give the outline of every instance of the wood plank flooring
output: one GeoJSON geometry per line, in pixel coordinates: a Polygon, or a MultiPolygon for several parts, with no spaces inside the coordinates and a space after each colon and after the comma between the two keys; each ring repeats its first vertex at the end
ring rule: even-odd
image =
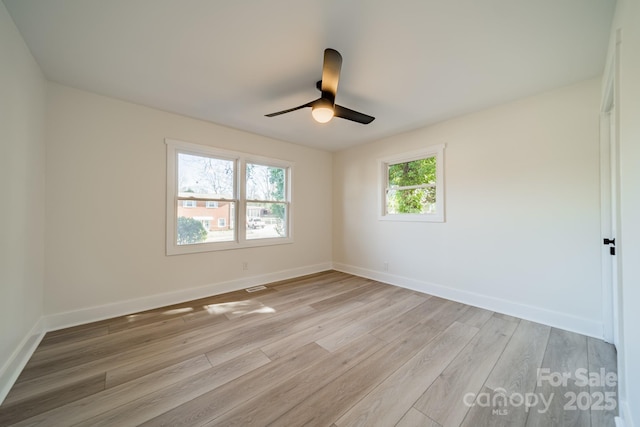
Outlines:
{"type": "Polygon", "coordinates": [[[259,292],[239,291],[48,333],[32,357],[0,408],[0,426],[303,426],[515,426],[613,426],[617,409],[598,401],[605,392],[616,399],[616,385],[597,383],[583,384],[577,373],[616,373],[615,349],[603,341],[339,272],[329,271],[271,284],[259,292]],[[555,384],[553,375],[572,374],[563,384],[555,384]],[[546,369],[547,378],[538,377],[539,369],[546,369]]]}

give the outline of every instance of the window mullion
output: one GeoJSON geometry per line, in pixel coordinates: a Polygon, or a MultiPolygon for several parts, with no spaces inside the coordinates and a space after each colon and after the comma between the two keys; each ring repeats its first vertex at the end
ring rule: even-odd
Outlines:
{"type": "Polygon", "coordinates": [[[391,186],[387,187],[387,191],[394,190],[398,191],[405,190],[417,189],[426,188],[432,188],[436,186],[435,184],[418,184],[420,185],[404,186],[391,186]]]}
{"type": "Polygon", "coordinates": [[[247,199],[246,202],[249,203],[265,203],[265,204],[269,203],[274,204],[283,204],[288,202],[281,200],[269,200],[251,199],[247,199]]]}
{"type": "Polygon", "coordinates": [[[177,201],[183,200],[204,201],[214,201],[230,203],[235,203],[239,200],[238,199],[218,198],[195,197],[191,197],[177,196],[177,201]]]}

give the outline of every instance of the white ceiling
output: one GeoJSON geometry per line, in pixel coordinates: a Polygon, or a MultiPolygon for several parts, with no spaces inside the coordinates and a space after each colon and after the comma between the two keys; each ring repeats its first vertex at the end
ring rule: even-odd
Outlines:
{"type": "Polygon", "coordinates": [[[339,150],[494,105],[601,75],[615,2],[609,0],[249,0],[3,0],[47,79],[74,87],[283,140],[329,150],[339,150]],[[339,50],[344,58],[336,103],[377,117],[369,126],[338,119],[323,125],[313,122],[309,108],[273,118],[263,117],[268,113],[300,105],[319,97],[314,83],[321,77],[323,50],[328,47],[339,50]]]}

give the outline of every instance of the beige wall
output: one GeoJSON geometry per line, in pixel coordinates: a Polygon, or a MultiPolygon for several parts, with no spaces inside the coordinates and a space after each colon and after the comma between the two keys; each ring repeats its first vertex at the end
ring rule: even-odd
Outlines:
{"type": "Polygon", "coordinates": [[[331,261],[331,191],[332,157],[330,153],[295,145],[50,83],[48,87],[47,120],[46,287],[45,314],[56,314],[134,300],[141,302],[156,295],[169,294],[179,298],[187,296],[183,291],[205,286],[211,294],[216,291],[216,284],[232,281],[239,284],[244,279],[320,265],[328,266],[331,261]],[[169,138],[276,158],[294,162],[293,194],[294,210],[294,244],[172,256],[165,256],[166,147],[164,138],[169,138]],[[250,270],[242,271],[242,262],[247,262],[250,270]]]}
{"type": "Polygon", "coordinates": [[[17,372],[16,363],[20,363],[20,350],[31,345],[29,341],[39,331],[34,329],[42,314],[44,259],[44,209],[45,197],[44,170],[45,160],[44,127],[45,85],[43,76],[7,12],[4,5],[0,2],[0,241],[0,402],[17,372]]]}
{"type": "Polygon", "coordinates": [[[599,79],[578,84],[337,153],[334,158],[334,260],[339,268],[458,300],[596,336],[602,335],[599,181],[599,79]],[[445,163],[446,223],[391,222],[378,220],[378,158],[445,143],[445,163]]]}

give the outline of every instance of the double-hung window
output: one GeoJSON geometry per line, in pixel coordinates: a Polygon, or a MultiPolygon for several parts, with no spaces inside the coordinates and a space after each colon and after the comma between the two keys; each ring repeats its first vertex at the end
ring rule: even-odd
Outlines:
{"type": "Polygon", "coordinates": [[[292,166],[289,162],[167,139],[167,236],[166,249],[168,255],[231,249],[245,247],[278,244],[291,242],[291,186],[292,166]]]}
{"type": "Polygon", "coordinates": [[[385,158],[380,160],[380,220],[409,221],[444,222],[443,154],[445,145],[438,145],[426,148],[420,151],[385,158]]]}

